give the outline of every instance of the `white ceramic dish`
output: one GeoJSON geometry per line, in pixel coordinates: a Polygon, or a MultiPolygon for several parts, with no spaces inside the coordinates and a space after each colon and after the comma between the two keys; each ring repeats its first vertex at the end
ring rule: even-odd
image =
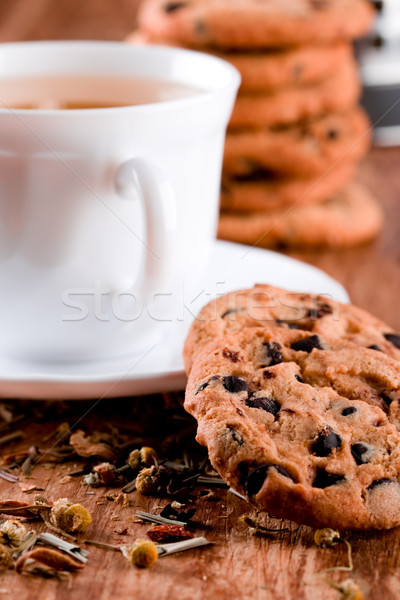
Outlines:
{"type": "Polygon", "coordinates": [[[175,309],[176,320],[170,324],[169,331],[162,341],[144,353],[106,361],[57,362],[51,363],[12,361],[0,355],[0,396],[9,398],[48,399],[84,399],[107,398],[162,392],[183,389],[185,381],[181,354],[184,340],[193,317],[203,305],[216,296],[237,289],[249,287],[256,283],[268,283],[294,290],[328,294],[338,301],[348,302],[348,295],[339,283],[318,269],[277,253],[217,240],[205,274],[198,283],[197,293],[183,299],[175,309]]]}

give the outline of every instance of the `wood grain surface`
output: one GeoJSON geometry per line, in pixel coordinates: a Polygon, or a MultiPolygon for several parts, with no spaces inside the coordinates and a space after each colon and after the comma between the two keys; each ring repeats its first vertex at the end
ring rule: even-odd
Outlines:
{"type": "MultiPolygon", "coordinates": [[[[219,490],[219,502],[202,502],[195,519],[201,524],[199,532],[215,542],[215,546],[160,559],[152,569],[141,571],[130,566],[118,553],[92,548],[89,563],[82,573],[73,577],[71,584],[38,578],[18,576],[11,571],[0,575],[0,598],[7,600],[201,600],[232,600],[337,599],[341,595],[324,582],[324,578],[342,582],[349,575],[363,588],[365,599],[392,600],[400,598],[400,531],[346,535],[353,548],[354,570],[351,574],[336,572],[312,579],[312,575],[324,568],[346,564],[346,548],[341,544],[332,549],[321,549],[314,546],[312,529],[285,522],[288,533],[262,538],[249,536],[247,528],[238,518],[249,511],[248,504],[224,490],[219,490]]],[[[386,227],[379,239],[367,246],[341,252],[297,252],[292,255],[324,269],[347,287],[354,302],[370,310],[400,331],[399,293],[400,289],[400,149],[374,149],[362,167],[362,178],[381,201],[386,213],[386,227]]],[[[137,0],[0,0],[0,41],[47,39],[122,39],[134,28],[137,0]]],[[[80,465],[61,464],[55,468],[37,467],[34,472],[34,483],[45,490],[43,494],[50,499],[67,496],[72,500],[81,502],[91,510],[95,520],[86,537],[113,543],[117,535],[114,531],[117,525],[129,521],[128,538],[143,537],[146,527],[130,520],[138,509],[158,511],[165,501],[132,494],[131,507],[123,509],[104,499],[109,490],[99,487],[90,496],[77,479],[61,485],[59,478],[80,465]],[[121,521],[112,521],[114,513],[121,521]]],[[[36,443],[43,447],[43,440],[63,419],[62,413],[50,422],[29,421],[23,440],[7,446],[7,452],[36,443]]],[[[17,485],[0,480],[0,499],[10,498],[31,499],[17,485]]],[[[104,421],[112,423],[125,418],[121,407],[114,401],[103,414],[104,421]]],[[[85,425],[91,428],[91,415],[96,414],[97,406],[85,419],[85,425]]],[[[76,405],[78,419],[88,407],[76,405]]],[[[271,520],[271,526],[282,526],[275,520],[271,520]]]]}

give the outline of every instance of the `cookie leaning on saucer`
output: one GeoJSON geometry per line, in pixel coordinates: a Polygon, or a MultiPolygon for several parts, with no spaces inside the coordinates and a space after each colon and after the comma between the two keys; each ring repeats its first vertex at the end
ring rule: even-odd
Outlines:
{"type": "Polygon", "coordinates": [[[372,24],[374,13],[371,3],[366,0],[262,0],[182,0],[145,0],[138,11],[138,26],[153,38],[196,47],[212,46],[229,49],[234,48],[265,48],[302,45],[311,42],[325,44],[357,38],[367,33],[372,24]]]}
{"type": "Polygon", "coordinates": [[[358,347],[348,342],[335,342],[308,332],[277,328],[265,329],[249,328],[223,337],[208,345],[197,357],[190,374],[186,390],[185,407],[198,421],[198,441],[207,447],[212,465],[229,485],[249,499],[258,509],[308,525],[341,529],[386,529],[400,525],[400,440],[398,412],[400,393],[400,363],[379,352],[358,347]],[[393,398],[389,408],[386,404],[385,397],[393,398]]]}
{"type": "Polygon", "coordinates": [[[245,213],[222,212],[219,219],[218,238],[263,247],[328,247],[337,248],[354,246],[371,240],[380,232],[383,224],[383,211],[379,204],[362,185],[351,183],[347,188],[321,203],[302,206],[300,202],[297,206],[272,211],[245,213]]]}
{"type": "Polygon", "coordinates": [[[334,340],[348,342],[385,354],[394,359],[400,361],[400,337],[390,326],[366,311],[352,304],[343,304],[326,296],[306,293],[298,293],[265,284],[258,284],[252,288],[232,292],[213,300],[204,306],[192,324],[185,341],[183,356],[186,372],[190,372],[197,355],[210,343],[230,333],[251,327],[299,329],[334,340]]]}
{"type": "Polygon", "coordinates": [[[295,85],[265,93],[249,93],[239,92],[229,124],[229,130],[246,127],[255,128],[295,124],[302,120],[335,112],[347,111],[354,107],[360,96],[361,88],[355,61],[351,60],[328,78],[320,82],[301,86],[295,85]]]}
{"type": "Polygon", "coordinates": [[[311,174],[322,174],[336,163],[347,164],[357,162],[367,154],[370,145],[371,135],[370,122],[365,112],[359,107],[343,113],[336,113],[309,120],[289,128],[261,128],[250,130],[241,130],[229,132],[226,138],[223,167],[226,175],[249,175],[261,169],[269,169],[282,174],[304,177],[311,174]]]}

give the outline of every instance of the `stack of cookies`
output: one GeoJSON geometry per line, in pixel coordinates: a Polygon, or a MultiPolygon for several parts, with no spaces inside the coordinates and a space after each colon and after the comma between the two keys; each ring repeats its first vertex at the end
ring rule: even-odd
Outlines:
{"type": "Polygon", "coordinates": [[[331,527],[337,529],[387,529],[400,524],[400,336],[380,320],[353,305],[342,305],[321,296],[290,292],[267,285],[259,285],[251,289],[230,293],[213,301],[204,307],[190,329],[184,348],[185,367],[188,374],[185,407],[198,421],[197,440],[208,448],[211,463],[227,483],[259,509],[278,516],[316,527],[331,527]]]}
{"type": "Polygon", "coordinates": [[[374,14],[370,0],[143,0],[138,15],[139,29],[129,40],[184,46],[212,53],[231,62],[242,74],[242,83],[227,134],[224,162],[219,236],[224,239],[269,247],[284,246],[314,247],[319,246],[348,246],[368,240],[378,233],[382,225],[382,213],[378,204],[362,186],[354,182],[357,166],[368,150],[370,139],[370,127],[367,117],[359,106],[360,84],[351,41],[367,32],[372,24],[374,14]]]}

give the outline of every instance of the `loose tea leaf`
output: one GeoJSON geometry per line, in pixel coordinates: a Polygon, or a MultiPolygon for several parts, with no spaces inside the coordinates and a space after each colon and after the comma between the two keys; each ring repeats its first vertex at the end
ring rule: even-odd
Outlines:
{"type": "Polygon", "coordinates": [[[85,458],[97,456],[104,459],[104,460],[113,462],[116,458],[116,454],[109,445],[101,442],[96,443],[92,442],[90,438],[85,436],[83,431],[79,430],[70,436],[70,440],[69,441],[78,455],[85,458]]]}
{"type": "Polygon", "coordinates": [[[37,547],[19,557],[16,563],[15,568],[18,573],[22,573],[27,561],[33,560],[40,563],[57,571],[77,571],[82,569],[84,565],[74,560],[65,554],[55,549],[37,547]]]}

